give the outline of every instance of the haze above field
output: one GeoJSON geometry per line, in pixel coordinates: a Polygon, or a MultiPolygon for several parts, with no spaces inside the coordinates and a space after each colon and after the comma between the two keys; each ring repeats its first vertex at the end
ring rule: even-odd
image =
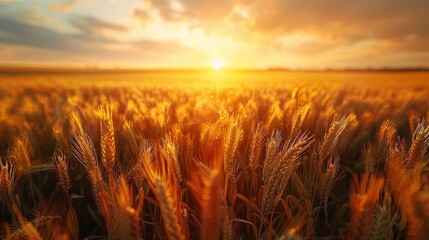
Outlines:
{"type": "Polygon", "coordinates": [[[0,0],[0,64],[5,65],[71,66],[76,67],[92,66],[130,68],[198,68],[205,67],[258,68],[281,67],[296,69],[399,68],[429,67],[429,17],[429,1],[422,0],[400,1],[375,0],[371,1],[346,1],[334,0],[324,1],[272,0],[268,1],[194,0],[106,0],[65,0],[61,1],[45,0],[34,1],[0,0]]]}

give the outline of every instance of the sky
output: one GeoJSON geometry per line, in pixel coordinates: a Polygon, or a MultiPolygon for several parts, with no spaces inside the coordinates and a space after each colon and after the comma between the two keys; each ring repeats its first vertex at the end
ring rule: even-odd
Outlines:
{"type": "Polygon", "coordinates": [[[247,68],[284,67],[294,69],[429,67],[429,0],[423,0],[259,0],[56,0],[0,0],[0,65],[102,66],[109,67],[185,68],[217,66],[221,63],[224,67],[247,68]]]}

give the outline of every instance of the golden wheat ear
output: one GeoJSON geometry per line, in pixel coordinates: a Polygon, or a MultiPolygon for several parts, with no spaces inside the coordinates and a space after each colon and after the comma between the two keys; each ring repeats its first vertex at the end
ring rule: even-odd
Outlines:
{"type": "Polygon", "coordinates": [[[113,173],[116,160],[116,151],[115,136],[113,119],[112,114],[112,107],[107,104],[105,105],[100,105],[98,113],[100,120],[101,144],[101,161],[107,174],[110,179],[113,173]]]}
{"type": "Polygon", "coordinates": [[[83,136],[85,132],[82,125],[82,121],[79,113],[77,110],[70,112],[69,120],[71,127],[72,135],[75,136],[83,136]]]}
{"type": "Polygon", "coordinates": [[[134,201],[133,190],[132,186],[127,183],[124,176],[120,174],[114,189],[110,189],[110,193],[104,191],[99,195],[102,202],[104,216],[105,216],[108,233],[110,239],[141,239],[140,217],[144,199],[142,188],[138,192],[138,202],[135,208],[134,201]]]}
{"type": "Polygon", "coordinates": [[[170,189],[161,178],[156,178],[153,183],[156,190],[157,199],[158,199],[161,211],[165,229],[168,239],[176,239],[180,240],[185,238],[182,232],[182,228],[179,221],[178,217],[179,211],[177,204],[175,204],[176,201],[175,196],[171,196],[170,189]]]}
{"type": "Polygon", "coordinates": [[[235,168],[234,166],[234,170],[226,175],[225,176],[226,181],[227,183],[225,187],[226,187],[226,192],[227,194],[226,199],[228,199],[230,206],[234,206],[236,200],[236,196],[238,191],[238,181],[240,176],[238,171],[239,167],[238,162],[235,168]]]}
{"type": "Polygon", "coordinates": [[[235,159],[234,159],[238,145],[242,141],[243,137],[243,130],[241,124],[238,119],[233,118],[231,117],[228,122],[227,129],[226,133],[225,133],[223,141],[224,169],[224,173],[226,174],[232,171],[233,171],[233,163],[235,159]]]}
{"type": "Polygon", "coordinates": [[[16,167],[16,172],[18,176],[20,176],[27,170],[31,168],[30,149],[29,141],[27,137],[25,136],[21,136],[23,137],[15,137],[13,141],[13,145],[9,152],[8,157],[9,161],[13,162],[16,167]]]}
{"type": "Polygon", "coordinates": [[[153,153],[152,145],[148,142],[143,142],[141,148],[139,160],[143,162],[143,168],[146,179],[153,193],[154,193],[160,209],[165,232],[168,239],[185,239],[186,228],[182,213],[181,202],[180,189],[177,182],[174,177],[174,173],[171,173],[168,162],[163,158],[159,158],[158,161],[152,161],[153,153]]]}
{"type": "Polygon", "coordinates": [[[54,155],[52,159],[52,163],[55,169],[59,182],[60,185],[65,194],[69,195],[69,191],[71,187],[71,181],[70,179],[68,158],[64,152],[60,149],[58,149],[54,154],[54,155]]]}
{"type": "Polygon", "coordinates": [[[101,172],[96,156],[95,148],[91,139],[87,133],[82,136],[77,136],[73,139],[72,152],[75,157],[84,167],[86,171],[91,185],[93,198],[100,213],[102,213],[100,194],[104,189],[105,185],[102,176],[101,172]]]}
{"type": "Polygon", "coordinates": [[[383,122],[377,134],[377,140],[375,144],[370,144],[364,147],[363,151],[365,171],[369,173],[377,173],[379,170],[385,163],[389,154],[389,150],[393,142],[394,138],[396,134],[396,126],[394,122],[388,119],[383,122]]]}
{"type": "Polygon", "coordinates": [[[226,240],[230,240],[235,239],[236,234],[235,231],[235,225],[233,221],[234,214],[233,213],[233,209],[230,208],[226,206],[224,206],[223,212],[222,223],[222,227],[223,239],[226,240]]]}
{"type": "Polygon", "coordinates": [[[179,185],[182,183],[182,169],[181,164],[178,158],[178,152],[177,147],[169,137],[167,137],[163,139],[163,145],[162,152],[164,157],[168,163],[168,165],[173,173],[179,185]]]}
{"type": "Polygon", "coordinates": [[[392,121],[389,119],[383,122],[378,133],[377,137],[376,154],[376,158],[380,161],[385,161],[386,158],[388,154],[389,148],[393,141],[396,134],[396,124],[392,121]]]}
{"type": "Polygon", "coordinates": [[[25,224],[26,221],[21,211],[20,204],[17,198],[14,194],[16,183],[16,173],[15,167],[13,163],[5,163],[4,165],[0,157],[0,198],[6,205],[9,211],[15,218],[18,223],[22,225],[25,224]]]}
{"type": "Polygon", "coordinates": [[[292,116],[290,120],[289,118],[290,124],[290,130],[288,136],[289,139],[295,137],[296,134],[299,134],[301,128],[304,121],[308,114],[312,104],[308,103],[302,106],[297,106],[294,111],[292,116]]]}
{"type": "Polygon", "coordinates": [[[389,192],[385,191],[384,196],[383,202],[377,205],[377,209],[374,217],[372,229],[370,236],[370,240],[376,240],[393,239],[393,234],[394,226],[399,216],[395,209],[392,205],[391,198],[389,192]]]}
{"type": "Polygon", "coordinates": [[[264,216],[270,215],[274,209],[274,204],[278,198],[282,195],[296,166],[299,165],[303,155],[310,147],[314,140],[312,136],[307,132],[297,135],[296,138],[291,140],[284,145],[280,155],[281,156],[275,169],[274,168],[268,179],[263,197],[262,204],[262,211],[264,216]]]}
{"type": "Polygon", "coordinates": [[[424,119],[423,121],[418,124],[416,128],[413,136],[413,140],[409,151],[409,156],[407,160],[407,165],[409,168],[413,168],[417,163],[424,161],[428,150],[429,144],[429,125],[426,125],[426,123],[424,119]]]}
{"type": "Polygon", "coordinates": [[[357,175],[353,175],[353,180],[351,184],[350,197],[350,221],[348,229],[348,239],[368,239],[370,236],[373,224],[374,215],[376,208],[380,195],[382,189],[384,184],[384,178],[374,176],[364,172],[364,174],[359,180],[357,175]]]}
{"type": "Polygon", "coordinates": [[[138,134],[136,134],[133,124],[133,122],[129,121],[125,121],[122,127],[123,133],[124,134],[126,139],[130,145],[131,151],[134,153],[138,153],[139,149],[139,145],[138,134]]]}
{"type": "Polygon", "coordinates": [[[353,128],[357,126],[358,122],[354,114],[351,114],[346,117],[343,117],[338,120],[332,122],[328,131],[325,135],[319,147],[319,166],[323,166],[328,158],[336,152],[334,150],[339,146],[339,141],[341,137],[348,127],[353,128]]]}
{"type": "Polygon", "coordinates": [[[38,216],[32,220],[25,223],[18,228],[13,231],[8,239],[41,239],[39,240],[46,239],[69,239],[69,236],[66,234],[62,235],[58,234],[60,232],[54,230],[60,230],[55,228],[55,222],[64,220],[59,216],[38,216]]]}
{"type": "Polygon", "coordinates": [[[221,210],[220,206],[222,197],[221,192],[221,178],[219,169],[211,169],[203,163],[195,159],[194,169],[192,169],[195,174],[192,174],[187,186],[193,194],[199,205],[201,214],[201,225],[200,239],[219,239],[221,219],[221,210]]]}
{"type": "Polygon", "coordinates": [[[269,177],[277,164],[279,160],[280,155],[280,151],[281,145],[283,140],[280,132],[278,131],[274,131],[271,135],[267,140],[266,145],[265,158],[263,164],[262,175],[264,182],[268,182],[269,177]]]}
{"type": "Polygon", "coordinates": [[[76,136],[73,138],[72,145],[72,153],[75,157],[85,168],[88,171],[95,169],[99,169],[97,158],[97,156],[93,142],[90,136],[86,133],[82,136],[76,136]]]}
{"type": "Polygon", "coordinates": [[[328,220],[328,206],[327,208],[329,196],[331,193],[333,189],[335,182],[339,180],[342,176],[340,172],[340,166],[339,162],[340,162],[339,156],[335,156],[334,158],[329,160],[327,167],[324,178],[323,189],[320,196],[321,202],[321,206],[322,204],[325,212],[325,217],[326,223],[328,220]]]}
{"type": "Polygon", "coordinates": [[[16,200],[13,192],[14,192],[15,187],[16,183],[15,178],[16,178],[15,173],[15,168],[13,163],[5,163],[4,165],[0,157],[0,198],[2,201],[7,207],[9,211],[13,214],[13,209],[16,204],[16,200]]]}
{"type": "Polygon", "coordinates": [[[263,125],[263,122],[259,122],[252,136],[251,143],[249,151],[250,151],[249,160],[249,167],[254,173],[260,165],[260,161],[262,152],[262,150],[264,143],[264,137],[265,133],[263,125]]]}

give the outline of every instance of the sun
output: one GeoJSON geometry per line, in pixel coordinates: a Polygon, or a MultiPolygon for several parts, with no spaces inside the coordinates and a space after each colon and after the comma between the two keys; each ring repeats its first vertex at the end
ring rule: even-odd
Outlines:
{"type": "Polygon", "coordinates": [[[212,62],[212,68],[216,70],[220,70],[222,67],[222,61],[219,59],[214,59],[212,62]]]}

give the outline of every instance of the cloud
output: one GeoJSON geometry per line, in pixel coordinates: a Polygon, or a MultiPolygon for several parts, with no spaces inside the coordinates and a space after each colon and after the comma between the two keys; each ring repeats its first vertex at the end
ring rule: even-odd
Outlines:
{"type": "Polygon", "coordinates": [[[162,62],[166,65],[171,66],[199,66],[207,60],[207,55],[193,48],[188,47],[184,46],[179,43],[175,41],[156,41],[145,39],[136,41],[131,44],[136,49],[135,51],[141,53],[136,56],[140,62],[144,62],[150,64],[157,64],[158,62],[162,62]]]}
{"type": "Polygon", "coordinates": [[[58,33],[50,29],[41,26],[33,25],[16,20],[10,18],[0,17],[0,32],[3,34],[0,34],[0,42],[5,43],[16,45],[29,46],[37,48],[58,50],[67,51],[80,51],[82,50],[78,42],[74,41],[77,36],[66,34],[58,33]]]}
{"type": "MultiPolygon", "coordinates": [[[[161,16],[167,21],[185,20],[198,23],[212,31],[222,34],[230,34],[235,37],[240,37],[244,41],[248,41],[253,35],[257,35],[259,39],[263,36],[269,40],[300,33],[312,34],[320,37],[323,41],[317,42],[304,42],[292,50],[297,53],[310,54],[319,54],[337,48],[338,44],[345,45],[355,45],[362,41],[375,40],[381,43],[388,41],[395,42],[394,46],[403,51],[412,51],[417,48],[420,50],[429,51],[429,45],[423,46],[425,41],[429,42],[429,19],[426,15],[429,11],[429,0],[412,0],[408,1],[390,0],[354,1],[332,0],[316,0],[312,1],[292,0],[268,0],[264,1],[252,0],[233,1],[229,0],[218,1],[200,0],[151,0],[151,6],[160,12],[161,16]],[[181,6],[181,12],[172,7],[175,5],[181,6]],[[237,36],[238,31],[242,34],[237,36]]],[[[274,47],[274,41],[270,43],[274,47]]]]}
{"type": "Polygon", "coordinates": [[[96,35],[99,31],[95,31],[94,28],[107,29],[111,29],[119,31],[127,30],[116,25],[104,23],[98,20],[91,18],[83,18],[93,25],[84,28],[80,34],[63,33],[47,28],[30,24],[13,19],[0,17],[0,45],[9,46],[9,52],[13,53],[12,49],[20,55],[9,56],[9,59],[18,58],[27,61],[37,61],[52,60],[56,58],[75,59],[88,60],[109,63],[125,62],[132,63],[145,63],[155,65],[162,65],[163,62],[168,61],[175,63],[172,65],[190,65],[205,58],[203,54],[193,49],[185,47],[175,41],[165,42],[153,41],[145,39],[129,42],[125,41],[121,42],[102,36],[96,35]]]}
{"type": "MultiPolygon", "coordinates": [[[[18,19],[21,21],[38,25],[48,24],[51,20],[51,18],[50,17],[45,15],[41,10],[36,7],[30,7],[22,9],[12,10],[12,5],[5,5],[5,7],[4,8],[0,8],[0,17],[12,19],[18,19]]],[[[0,5],[1,7],[1,2],[0,5]]]]}
{"type": "Polygon", "coordinates": [[[71,19],[70,23],[80,31],[78,33],[62,32],[42,25],[38,25],[33,21],[27,21],[35,18],[34,17],[22,18],[22,20],[18,20],[20,14],[11,16],[0,16],[0,42],[9,44],[25,46],[36,48],[60,51],[71,52],[78,54],[91,54],[95,52],[103,52],[103,44],[120,44],[119,42],[105,34],[107,31],[127,31],[126,27],[102,21],[93,17],[85,16],[78,16],[71,19]]]}
{"type": "Polygon", "coordinates": [[[143,28],[146,28],[150,23],[154,21],[154,17],[152,13],[151,13],[147,10],[138,9],[134,9],[133,11],[132,18],[136,20],[140,23],[143,28]]]}
{"type": "Polygon", "coordinates": [[[163,0],[159,1],[157,0],[153,0],[152,4],[156,6],[160,9],[162,16],[169,18],[179,17],[182,18],[189,18],[197,21],[203,23],[215,23],[224,17],[226,17],[232,10],[234,6],[234,1],[228,0],[224,0],[220,3],[215,1],[207,0],[188,0],[184,1],[172,0],[163,0]]]}
{"type": "Polygon", "coordinates": [[[72,18],[70,22],[73,26],[79,29],[83,34],[94,35],[101,35],[104,33],[102,32],[111,31],[121,32],[129,30],[128,29],[128,28],[124,26],[118,24],[106,22],[90,16],[77,16],[73,18],[72,18]]]}
{"type": "Polygon", "coordinates": [[[133,17],[141,20],[144,22],[149,21],[151,18],[150,14],[147,11],[139,9],[134,9],[133,13],[133,17]]]}
{"type": "Polygon", "coordinates": [[[199,57],[199,59],[203,59],[203,54],[192,48],[181,45],[178,41],[156,41],[143,39],[136,41],[132,42],[132,46],[136,48],[151,54],[165,56],[170,56],[173,58],[178,57],[178,60],[182,56],[188,55],[190,53],[195,57],[199,57]]]}
{"type": "Polygon", "coordinates": [[[57,12],[61,12],[65,13],[70,11],[76,7],[79,2],[79,0],[65,0],[61,3],[52,3],[50,7],[52,11],[57,12]]]}
{"type": "Polygon", "coordinates": [[[169,21],[185,21],[192,22],[199,25],[214,28],[223,24],[223,20],[234,10],[234,2],[236,1],[230,0],[215,1],[209,0],[148,0],[149,4],[149,8],[158,11],[160,15],[164,20],[169,21]]]}
{"type": "MultiPolygon", "coordinates": [[[[420,0],[411,0],[406,2],[394,0],[352,1],[330,0],[318,0],[309,2],[295,0],[285,1],[275,0],[262,3],[258,2],[248,5],[250,13],[254,19],[254,26],[252,30],[273,36],[280,35],[290,34],[298,32],[305,32],[321,36],[327,38],[335,38],[346,44],[355,44],[358,42],[373,39],[380,41],[394,41],[400,44],[402,50],[412,50],[419,42],[429,40],[429,18],[426,17],[429,10],[429,2],[420,0]]],[[[429,44],[425,50],[429,51],[429,44]]]]}

